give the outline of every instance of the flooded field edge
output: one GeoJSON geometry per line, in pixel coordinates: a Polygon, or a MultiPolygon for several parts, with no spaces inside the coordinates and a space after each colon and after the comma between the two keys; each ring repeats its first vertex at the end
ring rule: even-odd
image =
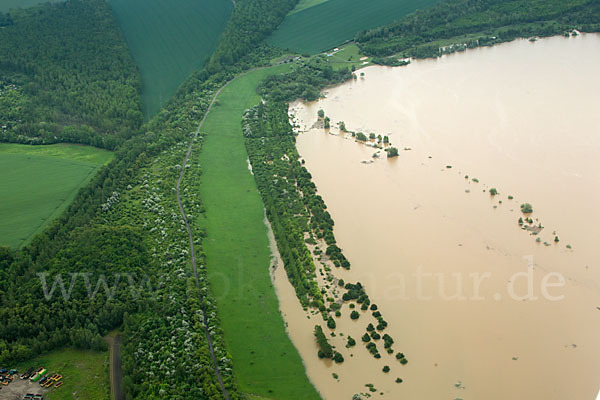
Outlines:
{"type": "MultiPolygon", "coordinates": [[[[581,219],[576,214],[569,225],[546,205],[545,185],[516,184],[496,171],[484,167],[486,158],[506,168],[506,150],[515,151],[499,140],[515,141],[534,140],[502,136],[508,125],[500,92],[486,116],[472,117],[470,123],[503,117],[481,141],[466,142],[483,154],[470,158],[443,148],[449,141],[465,139],[464,135],[440,138],[423,132],[443,131],[437,126],[422,128],[417,115],[427,109],[409,90],[410,80],[421,81],[450,64],[503,48],[492,62],[502,59],[507,68],[522,58],[541,57],[517,47],[531,44],[518,41],[411,64],[410,68],[425,68],[393,83],[391,76],[411,70],[405,67],[393,70],[383,67],[367,67],[365,80],[328,89],[326,98],[314,104],[291,104],[292,112],[306,125],[296,144],[336,223],[335,234],[353,266],[351,271],[334,270],[335,275],[348,281],[365,281],[370,295],[388,314],[394,338],[401,338],[411,361],[406,367],[392,366],[392,371],[406,377],[403,385],[393,384],[359,345],[343,365],[335,365],[318,359],[312,330],[314,317],[302,310],[281,264],[272,274],[288,332],[303,358],[310,379],[326,399],[343,399],[365,390],[364,384],[371,381],[380,393],[411,399],[428,398],[503,398],[517,393],[529,399],[585,398],[597,394],[595,371],[600,369],[599,361],[590,354],[600,355],[597,340],[600,299],[597,258],[590,256],[590,241],[598,216],[588,204],[580,207],[589,220],[584,229],[568,227],[581,219]],[[397,273],[415,272],[415,268],[394,267],[398,262],[409,265],[421,264],[425,274],[490,272],[496,277],[484,291],[487,299],[481,302],[397,300],[389,293],[389,277],[397,273]],[[389,133],[393,144],[402,150],[397,160],[378,159],[366,166],[359,160],[370,159],[374,149],[310,128],[320,107],[332,116],[332,123],[342,120],[354,131],[389,133]],[[526,301],[517,308],[508,296],[497,297],[512,275],[530,275],[538,287],[548,273],[564,273],[566,302],[526,301]],[[561,245],[541,246],[518,226],[519,204],[530,201],[534,203],[536,217],[561,235],[561,245]],[[362,92],[372,85],[381,93],[382,87],[392,93],[383,106],[362,92]],[[402,94],[418,105],[409,110],[393,96],[403,84],[402,94]],[[361,113],[349,100],[366,97],[361,113]],[[530,333],[557,332],[541,340],[530,333]],[[494,381],[500,376],[511,383],[511,389],[494,381]],[[444,255],[438,258],[427,249],[432,245],[444,255]],[[420,331],[399,329],[407,321],[420,331]],[[411,229],[398,230],[393,221],[400,221],[411,229]],[[501,196],[489,196],[490,188],[497,186],[501,196]],[[415,252],[404,248],[403,243],[418,244],[415,252]],[[488,151],[490,147],[506,146],[498,154],[488,151]],[[379,73],[387,85],[377,87],[377,78],[379,73]],[[394,249],[393,261],[382,250],[394,249]],[[449,271],[441,267],[447,260],[452,266],[449,271]],[[441,338],[434,330],[448,330],[441,338]],[[410,193],[398,188],[419,188],[410,193]],[[530,263],[522,255],[531,255],[534,261],[530,263]],[[393,131],[403,123],[404,132],[393,131]],[[474,368],[485,360],[486,368],[474,368]],[[571,252],[565,245],[576,242],[571,252]],[[430,382],[443,383],[437,389],[430,382]],[[567,368],[556,364],[581,367],[567,368]]],[[[526,160],[532,162],[524,180],[535,178],[536,164],[547,162],[543,152],[528,150],[526,160]]],[[[357,337],[346,308],[336,330],[357,337]]],[[[590,103],[581,116],[599,101],[575,83],[575,90],[590,103]]],[[[459,92],[437,88],[437,97],[450,94],[456,103],[459,92]]],[[[463,78],[460,87],[465,96],[474,95],[463,78]]],[[[590,187],[599,179],[593,171],[585,176],[590,187]]],[[[553,134],[544,138],[554,146],[562,144],[553,134]]],[[[571,75],[562,74],[569,66],[561,64],[561,78],[572,81],[571,75]]],[[[586,40],[599,44],[598,35],[584,35],[586,40]]],[[[559,37],[536,41],[544,47],[559,37]]],[[[600,147],[591,140],[586,155],[600,147]]],[[[550,78],[552,71],[540,67],[543,78],[550,78]]],[[[533,111],[549,104],[544,100],[540,106],[531,101],[533,111]]],[[[598,198],[598,192],[585,192],[591,200],[598,198]]],[[[439,118],[448,122],[452,109],[439,118]]],[[[579,150],[586,147],[575,140],[573,147],[579,150]]],[[[509,154],[508,160],[520,159],[518,153],[509,154]]],[[[513,288],[527,289],[524,280],[513,288]]],[[[331,338],[338,346],[344,343],[338,338],[331,338]]],[[[590,70],[581,67],[590,79],[590,70]]],[[[460,79],[456,70],[448,72],[460,79]]],[[[550,172],[553,179],[562,174],[550,172]]],[[[564,157],[558,161],[572,162],[564,157]]]]}

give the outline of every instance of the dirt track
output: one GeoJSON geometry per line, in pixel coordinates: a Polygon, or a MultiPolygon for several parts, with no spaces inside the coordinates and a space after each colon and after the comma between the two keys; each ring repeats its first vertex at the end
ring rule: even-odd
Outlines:
{"type": "MultiPolygon", "coordinates": [[[[233,81],[229,81],[216,92],[203,118],[198,125],[183,162],[181,172],[176,184],[176,195],[180,212],[183,218],[189,238],[193,271],[197,287],[200,288],[197,270],[193,237],[186,215],[181,202],[180,193],[180,185],[185,171],[185,167],[190,157],[193,146],[203,124],[217,98],[223,89],[233,81]]],[[[120,355],[121,335],[119,333],[114,337],[107,337],[106,339],[110,348],[110,372],[111,400],[125,400],[122,384],[123,373],[120,355]]],[[[221,390],[225,399],[229,400],[229,396],[222,380],[214,352],[212,340],[207,322],[206,310],[203,308],[204,329],[207,340],[215,374],[220,385],[221,390]]]]}
{"type": "Polygon", "coordinates": [[[110,376],[111,398],[113,400],[125,400],[125,398],[122,386],[122,380],[123,376],[120,352],[121,342],[121,335],[119,334],[113,337],[107,337],[106,339],[109,345],[110,351],[110,370],[109,372],[110,376]]]}

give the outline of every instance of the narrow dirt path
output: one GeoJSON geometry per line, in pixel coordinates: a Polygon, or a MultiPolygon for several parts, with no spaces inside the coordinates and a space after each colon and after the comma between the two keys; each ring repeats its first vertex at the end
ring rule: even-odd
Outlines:
{"type": "MultiPolygon", "coordinates": [[[[188,222],[187,216],[182,205],[180,193],[180,185],[182,180],[195,142],[204,123],[220,93],[233,81],[243,75],[243,74],[224,84],[215,94],[203,118],[200,122],[195,132],[183,162],[176,186],[176,195],[179,209],[185,225],[188,234],[192,267],[197,288],[200,288],[195,255],[195,251],[192,232],[188,222]]],[[[213,365],[214,371],[222,392],[225,399],[229,400],[229,395],[223,382],[214,352],[213,344],[208,325],[206,309],[203,305],[201,310],[203,314],[204,328],[213,365]]]]}
{"type": "Polygon", "coordinates": [[[110,369],[109,373],[110,377],[111,399],[114,400],[125,400],[125,398],[122,386],[122,380],[123,376],[120,352],[121,346],[121,335],[119,334],[113,337],[107,337],[106,339],[109,345],[110,353],[110,369]]]}

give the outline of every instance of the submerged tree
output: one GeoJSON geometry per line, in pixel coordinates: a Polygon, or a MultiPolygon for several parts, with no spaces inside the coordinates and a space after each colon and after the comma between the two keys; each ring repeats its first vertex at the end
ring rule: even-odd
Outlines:
{"type": "Polygon", "coordinates": [[[523,203],[525,204],[521,204],[520,209],[521,207],[521,211],[525,214],[528,214],[533,212],[533,208],[531,204],[529,203],[523,203]]]}
{"type": "Polygon", "coordinates": [[[315,325],[314,331],[314,335],[317,341],[319,348],[318,354],[319,358],[333,358],[333,348],[329,343],[320,325],[315,325]]]}
{"type": "Polygon", "coordinates": [[[391,147],[387,149],[386,148],[387,157],[389,158],[396,157],[399,155],[398,150],[396,147],[391,147]]]}
{"type": "Polygon", "coordinates": [[[356,135],[356,139],[360,141],[367,141],[367,136],[362,132],[357,132],[356,135]]]}
{"type": "Polygon", "coordinates": [[[335,320],[331,317],[329,317],[327,321],[327,324],[328,328],[333,329],[337,328],[336,327],[336,323],[335,320]]]}
{"type": "Polygon", "coordinates": [[[344,360],[343,356],[338,352],[335,352],[333,359],[336,363],[342,363],[344,360]]]}

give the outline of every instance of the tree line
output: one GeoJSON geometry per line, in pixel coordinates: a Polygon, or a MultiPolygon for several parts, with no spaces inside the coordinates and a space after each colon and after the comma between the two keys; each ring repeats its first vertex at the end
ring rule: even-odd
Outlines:
{"type": "Polygon", "coordinates": [[[207,74],[216,74],[224,68],[244,69],[265,62],[264,52],[268,53],[273,50],[261,44],[281,23],[285,17],[297,4],[298,0],[237,0],[232,14],[223,34],[221,35],[217,48],[211,57],[205,69],[207,74]]]}
{"type": "Polygon", "coordinates": [[[12,19],[8,13],[6,13],[0,12],[0,27],[3,27],[8,26],[13,24],[13,23],[12,19]]]}
{"type": "Polygon", "coordinates": [[[277,101],[289,102],[300,98],[309,101],[314,101],[320,97],[320,90],[326,86],[338,84],[353,78],[351,69],[346,68],[334,69],[325,61],[319,57],[315,58],[303,61],[299,65],[295,66],[293,72],[287,74],[273,75],[269,76],[259,85],[258,92],[261,96],[277,101]]]}
{"type": "MultiPolygon", "coordinates": [[[[314,245],[321,239],[326,245],[325,254],[335,267],[350,268],[350,263],[337,245],[333,230],[334,222],[327,210],[327,206],[317,191],[311,175],[304,166],[295,146],[296,138],[289,119],[287,100],[303,98],[303,94],[318,93],[327,85],[339,83],[352,78],[352,73],[346,70],[332,71],[327,63],[314,62],[299,64],[289,73],[267,78],[257,87],[264,100],[245,112],[242,123],[242,129],[252,170],[288,277],[302,305],[306,308],[311,307],[319,310],[328,328],[333,331],[337,326],[336,319],[341,317],[341,303],[348,303],[351,319],[358,320],[362,314],[355,309],[358,305],[363,313],[370,311],[374,322],[368,324],[362,340],[366,349],[377,359],[382,358],[376,343],[382,339],[385,353],[392,355],[394,340],[389,334],[382,332],[389,326],[376,304],[372,304],[365,288],[358,282],[354,284],[337,280],[338,290],[346,290],[338,300],[333,297],[326,289],[335,285],[333,277],[328,274],[325,288],[317,284],[317,271],[314,260],[323,255],[321,248],[310,250],[308,244],[314,245]]],[[[316,325],[313,332],[318,349],[317,357],[331,359],[338,364],[344,361],[344,356],[330,345],[321,325],[316,325]]],[[[348,348],[356,344],[356,340],[348,341],[348,348]]],[[[325,118],[324,112],[320,109],[318,118],[325,118]]]]}
{"type": "Polygon", "coordinates": [[[587,32],[600,32],[600,3],[596,0],[576,0],[567,2],[559,0],[450,0],[426,9],[417,11],[396,22],[389,25],[358,33],[355,39],[362,53],[379,58],[399,54],[405,57],[436,57],[444,54],[442,47],[437,41],[441,40],[455,39],[458,43],[473,47],[509,41],[521,37],[557,35],[575,29],[587,32]]]}

